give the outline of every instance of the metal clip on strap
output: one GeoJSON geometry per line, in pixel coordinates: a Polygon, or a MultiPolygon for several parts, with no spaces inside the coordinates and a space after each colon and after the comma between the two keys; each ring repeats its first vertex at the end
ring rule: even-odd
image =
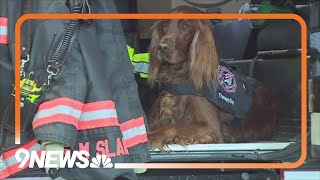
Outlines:
{"type": "Polygon", "coordinates": [[[25,68],[26,62],[27,64],[30,60],[30,58],[29,53],[26,58],[26,59],[21,58],[23,59],[21,59],[20,72],[20,77],[25,77],[25,68]]]}
{"type": "MultiPolygon", "coordinates": [[[[47,79],[47,89],[49,88],[50,82],[53,76],[59,75],[58,74],[60,69],[64,64],[65,63],[67,54],[71,51],[72,44],[74,43],[76,34],[77,34],[77,30],[79,25],[79,20],[77,19],[75,20],[71,20],[66,30],[64,35],[63,35],[58,48],[57,48],[52,57],[52,59],[47,67],[48,78],[47,79]]],[[[81,13],[81,4],[79,4],[77,0],[76,3],[73,8],[72,13],[77,14],[77,13],[81,13]]],[[[81,2],[87,2],[85,1],[87,0],[83,1],[81,2]]]]}
{"type": "Polygon", "coordinates": [[[48,75],[47,86],[51,85],[50,84],[50,82],[52,78],[52,76],[56,76],[59,72],[59,69],[54,67],[50,65],[48,65],[47,70],[48,75]]]}

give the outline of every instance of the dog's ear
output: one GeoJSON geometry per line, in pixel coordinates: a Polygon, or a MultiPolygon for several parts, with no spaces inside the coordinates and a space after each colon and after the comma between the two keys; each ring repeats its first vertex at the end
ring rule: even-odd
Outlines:
{"type": "Polygon", "coordinates": [[[199,23],[199,27],[196,32],[193,38],[190,48],[190,73],[189,75],[195,87],[199,89],[203,88],[206,85],[210,86],[217,78],[218,69],[219,61],[211,28],[211,24],[209,20],[198,20],[197,23],[199,23]]]}
{"type": "Polygon", "coordinates": [[[148,74],[148,82],[151,87],[153,87],[157,79],[156,79],[158,74],[161,63],[157,56],[158,49],[160,38],[161,25],[161,21],[158,21],[154,23],[154,24],[151,28],[152,35],[151,42],[149,46],[150,62],[150,66],[148,74]]]}

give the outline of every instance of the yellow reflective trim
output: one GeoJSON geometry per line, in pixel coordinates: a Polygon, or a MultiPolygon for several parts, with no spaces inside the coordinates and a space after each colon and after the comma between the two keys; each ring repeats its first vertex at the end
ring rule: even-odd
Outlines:
{"type": "Polygon", "coordinates": [[[28,100],[31,102],[35,102],[35,101],[39,96],[40,98],[40,94],[42,91],[42,87],[37,87],[37,85],[35,81],[29,79],[23,78],[25,79],[21,79],[20,81],[21,95],[27,97],[27,101],[28,100]]]}
{"type": "Polygon", "coordinates": [[[140,77],[143,78],[148,78],[148,74],[140,73],[140,77]]]}
{"type": "Polygon", "coordinates": [[[127,45],[127,48],[130,60],[133,61],[134,52],[134,48],[130,47],[132,46],[127,45]]]}
{"type": "Polygon", "coordinates": [[[142,62],[149,63],[149,59],[150,59],[149,53],[138,53],[140,54],[136,54],[133,56],[133,60],[131,61],[136,62],[142,62]]]}

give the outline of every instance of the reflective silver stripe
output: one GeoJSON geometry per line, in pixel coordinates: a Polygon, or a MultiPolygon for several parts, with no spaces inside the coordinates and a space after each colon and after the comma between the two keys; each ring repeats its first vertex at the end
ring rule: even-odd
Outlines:
{"type": "MultiPolygon", "coordinates": [[[[3,162],[3,170],[18,163],[18,162],[15,157],[15,155],[14,155],[10,157],[4,161],[3,162]]],[[[41,145],[37,144],[31,147],[32,148],[26,149],[31,153],[33,151],[38,151],[42,149],[43,148],[45,148],[41,145]]],[[[20,154],[20,156],[23,160],[25,156],[25,154],[20,154]]]]}
{"type": "Polygon", "coordinates": [[[138,63],[136,62],[132,62],[132,64],[134,67],[134,71],[140,73],[140,72],[143,73],[148,74],[149,68],[150,65],[147,63],[142,62],[138,63]]]}
{"type": "Polygon", "coordinates": [[[69,106],[61,105],[48,109],[42,110],[40,109],[37,113],[33,120],[34,122],[38,119],[52,116],[58,114],[63,114],[75,117],[75,118],[79,118],[81,114],[81,111],[77,109],[73,108],[69,106]]]}
{"type": "Polygon", "coordinates": [[[0,26],[0,35],[7,35],[7,27],[5,26],[0,26]]]}
{"type": "Polygon", "coordinates": [[[87,112],[83,112],[80,117],[80,121],[87,121],[100,119],[107,118],[117,118],[117,115],[116,110],[112,109],[102,109],[104,110],[99,110],[87,112]]]}
{"type": "Polygon", "coordinates": [[[127,130],[123,132],[123,138],[126,140],[132,138],[136,136],[145,134],[146,132],[146,130],[145,125],[140,125],[142,126],[135,127],[127,130]]]}

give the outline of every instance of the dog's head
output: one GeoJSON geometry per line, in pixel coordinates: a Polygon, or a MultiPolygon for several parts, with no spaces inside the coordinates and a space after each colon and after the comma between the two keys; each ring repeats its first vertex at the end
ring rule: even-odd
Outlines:
{"type": "MultiPolygon", "coordinates": [[[[191,82],[198,88],[202,88],[206,83],[210,84],[215,80],[217,75],[218,59],[212,34],[210,21],[201,19],[165,19],[155,23],[152,28],[152,37],[149,51],[151,56],[150,68],[148,81],[153,85],[157,78],[161,70],[161,66],[165,66],[168,68],[172,66],[184,68],[191,82]]],[[[183,13],[194,14],[204,13],[196,8],[194,8],[187,6],[180,6],[174,9],[173,9],[171,13],[179,14],[183,13]]]]}

